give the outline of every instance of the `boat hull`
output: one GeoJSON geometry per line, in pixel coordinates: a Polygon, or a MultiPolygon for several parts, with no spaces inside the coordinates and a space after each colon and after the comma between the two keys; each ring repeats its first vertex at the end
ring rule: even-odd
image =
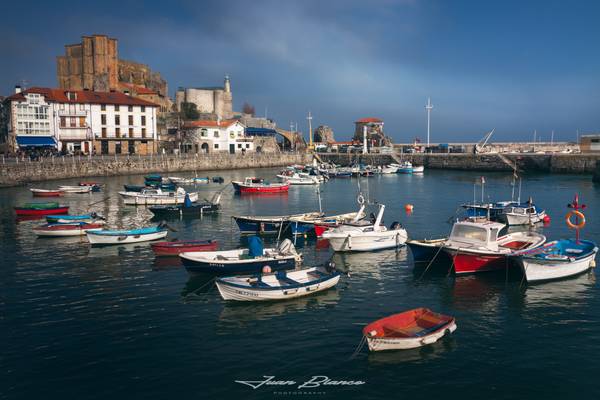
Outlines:
{"type": "Polygon", "coordinates": [[[107,235],[98,234],[95,232],[87,232],[88,241],[93,245],[110,245],[121,244],[136,243],[161,239],[167,236],[168,232],[167,230],[157,232],[138,234],[107,235]]]}
{"type": "Polygon", "coordinates": [[[284,220],[268,221],[253,220],[248,218],[238,217],[233,217],[239,229],[241,234],[277,234],[280,230],[283,231],[288,223],[284,220]],[[282,224],[284,225],[282,228],[282,224]]]}
{"type": "MultiPolygon", "coordinates": [[[[120,193],[124,198],[124,204],[129,205],[166,205],[183,204],[185,201],[185,195],[177,195],[169,196],[171,195],[156,196],[132,195],[128,195],[120,193]]],[[[196,202],[198,199],[198,193],[188,193],[191,202],[196,202]]]]}
{"type": "Polygon", "coordinates": [[[322,237],[328,239],[330,244],[334,251],[338,252],[369,251],[380,250],[394,248],[404,245],[407,239],[407,235],[406,230],[399,230],[371,233],[361,233],[355,234],[354,232],[346,234],[342,233],[324,233],[322,237]]]}
{"type": "Polygon", "coordinates": [[[444,239],[439,240],[432,240],[430,241],[426,240],[422,241],[410,240],[406,242],[415,263],[423,263],[432,261],[435,258],[442,258],[446,259],[446,254],[441,251],[440,248],[444,241],[444,239]]]}
{"type": "Polygon", "coordinates": [[[50,208],[46,209],[42,209],[22,207],[15,207],[16,215],[21,216],[38,216],[49,215],[68,214],[69,206],[64,207],[50,208]]]}
{"type": "Polygon", "coordinates": [[[48,227],[44,227],[34,228],[33,231],[37,236],[44,237],[64,237],[81,236],[85,235],[89,231],[96,231],[102,229],[102,224],[71,225],[67,224],[61,224],[48,227]]]}
{"type": "Polygon", "coordinates": [[[197,241],[165,242],[158,242],[150,244],[155,256],[177,256],[183,252],[212,251],[217,250],[218,242],[214,240],[207,240],[205,241],[197,241]]]}
{"type": "Polygon", "coordinates": [[[424,337],[412,338],[373,338],[367,337],[367,343],[370,351],[408,350],[435,343],[446,335],[454,332],[457,328],[456,322],[452,320],[452,322],[440,329],[424,337]]]}
{"type": "Polygon", "coordinates": [[[191,218],[200,217],[206,214],[218,212],[220,208],[219,205],[207,204],[195,204],[189,207],[183,207],[182,205],[164,206],[149,207],[149,210],[153,213],[155,218],[191,218]]]}
{"type": "Polygon", "coordinates": [[[591,267],[596,255],[596,251],[585,257],[571,261],[568,260],[562,261],[549,262],[548,260],[542,261],[533,260],[525,258],[520,258],[520,263],[527,282],[541,282],[562,279],[578,275],[588,271],[591,267]]]}
{"type": "Polygon", "coordinates": [[[241,193],[281,193],[288,192],[289,188],[289,184],[284,184],[258,185],[246,185],[242,183],[238,182],[231,182],[236,192],[241,193]]]}
{"type": "Polygon", "coordinates": [[[492,271],[503,270],[509,267],[511,263],[509,258],[505,255],[495,254],[476,253],[466,252],[459,250],[458,252],[453,249],[444,249],[445,254],[452,259],[455,274],[468,274],[492,271]]]}
{"type": "Polygon", "coordinates": [[[32,193],[33,197],[59,197],[64,195],[64,192],[63,192],[59,190],[53,190],[33,189],[29,189],[32,193]]]}
{"type": "Polygon", "coordinates": [[[181,260],[187,271],[193,273],[207,273],[221,275],[238,275],[254,274],[262,272],[264,266],[269,266],[272,271],[292,269],[296,267],[296,257],[292,255],[290,256],[277,259],[251,259],[240,262],[233,262],[231,263],[215,261],[201,261],[188,258],[182,253],[181,260]]]}

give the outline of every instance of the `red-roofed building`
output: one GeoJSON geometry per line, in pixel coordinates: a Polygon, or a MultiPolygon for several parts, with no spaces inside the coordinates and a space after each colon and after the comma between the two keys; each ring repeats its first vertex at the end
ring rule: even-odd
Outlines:
{"type": "Polygon", "coordinates": [[[97,154],[148,154],[156,152],[157,129],[156,122],[157,104],[119,92],[102,92],[33,87],[24,91],[17,88],[15,93],[4,100],[8,126],[6,140],[8,151],[25,150],[35,148],[52,149],[66,153],[97,154]]]}
{"type": "Polygon", "coordinates": [[[182,151],[189,153],[201,153],[228,152],[232,154],[250,152],[254,151],[254,139],[245,135],[245,127],[239,120],[233,119],[219,120],[204,120],[186,121],[181,129],[182,135],[181,141],[182,151]]]}
{"type": "Polygon", "coordinates": [[[366,117],[355,121],[355,129],[354,140],[363,143],[365,129],[366,131],[368,147],[379,147],[388,145],[389,139],[385,135],[383,130],[384,126],[383,120],[375,117],[366,117]]]}

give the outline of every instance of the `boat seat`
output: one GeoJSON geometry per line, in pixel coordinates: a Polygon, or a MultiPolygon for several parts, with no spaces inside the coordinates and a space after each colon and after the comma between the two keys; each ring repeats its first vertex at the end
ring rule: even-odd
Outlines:
{"type": "Polygon", "coordinates": [[[281,282],[283,282],[289,285],[297,285],[300,283],[288,277],[285,271],[278,271],[276,274],[276,279],[281,282]]]}
{"type": "Polygon", "coordinates": [[[254,287],[260,287],[264,288],[271,287],[271,286],[265,283],[260,276],[248,281],[251,286],[254,287]]]}
{"type": "Polygon", "coordinates": [[[308,273],[308,275],[310,275],[316,278],[322,278],[328,276],[328,274],[323,272],[319,270],[315,270],[308,273]]]}
{"type": "Polygon", "coordinates": [[[566,251],[564,252],[568,253],[579,254],[583,252],[583,250],[581,249],[576,249],[568,248],[564,250],[566,251]]]}

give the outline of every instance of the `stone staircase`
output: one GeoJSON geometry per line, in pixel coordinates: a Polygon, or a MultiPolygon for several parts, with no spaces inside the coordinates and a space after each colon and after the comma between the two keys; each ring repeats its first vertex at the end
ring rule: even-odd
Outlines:
{"type": "Polygon", "coordinates": [[[500,153],[498,153],[496,154],[501,161],[510,167],[513,171],[517,172],[518,171],[518,167],[517,164],[504,155],[500,153]]]}

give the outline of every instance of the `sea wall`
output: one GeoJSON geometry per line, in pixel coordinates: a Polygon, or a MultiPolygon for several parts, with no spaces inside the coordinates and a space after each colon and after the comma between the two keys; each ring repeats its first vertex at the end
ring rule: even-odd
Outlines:
{"type": "Polygon", "coordinates": [[[48,158],[38,161],[5,161],[0,166],[0,187],[15,186],[33,182],[45,181],[55,179],[93,177],[153,173],[162,173],[187,171],[224,170],[283,166],[295,164],[303,164],[312,162],[312,155],[301,153],[251,153],[235,155],[225,154],[194,155],[188,156],[164,155],[149,157],[145,156],[93,157],[68,157],[48,158]]]}
{"type": "MultiPolygon", "coordinates": [[[[402,159],[411,161],[416,164],[423,165],[429,169],[444,169],[490,171],[512,171],[512,165],[516,164],[519,170],[529,172],[593,174],[596,168],[596,162],[600,159],[600,155],[590,154],[565,154],[561,153],[547,154],[505,154],[501,156],[495,153],[485,154],[468,154],[462,153],[434,154],[403,154],[402,159]]],[[[363,163],[377,165],[383,165],[395,162],[401,157],[396,153],[396,160],[390,155],[374,154],[360,155],[356,154],[320,153],[319,156],[323,161],[327,161],[342,165],[348,165],[358,160],[363,163]]]]}

